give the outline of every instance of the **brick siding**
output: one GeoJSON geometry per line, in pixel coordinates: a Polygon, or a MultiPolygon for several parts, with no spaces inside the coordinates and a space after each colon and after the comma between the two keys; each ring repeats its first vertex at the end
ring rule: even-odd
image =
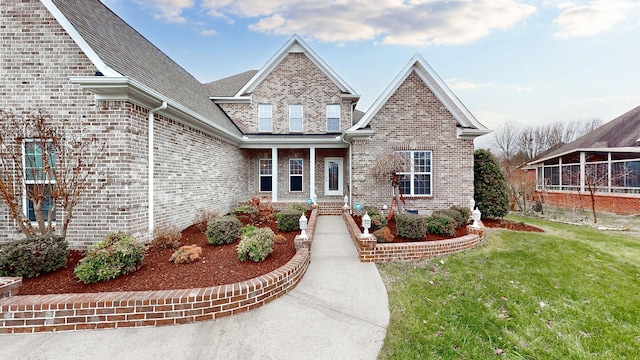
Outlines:
{"type": "Polygon", "coordinates": [[[371,175],[369,170],[379,156],[392,150],[432,150],[432,197],[415,197],[405,196],[406,204],[405,208],[418,210],[422,214],[430,214],[431,211],[448,208],[453,205],[466,206],[473,195],[473,140],[457,139],[456,120],[414,71],[407,78],[368,124],[376,131],[371,139],[354,141],[352,146],[354,166],[353,175],[353,201],[368,205],[380,207],[384,205],[391,206],[392,190],[390,184],[377,182],[371,175]]]}
{"type": "MultiPolygon", "coordinates": [[[[640,197],[632,195],[616,194],[595,194],[595,205],[596,211],[600,211],[604,212],[613,213],[620,215],[635,215],[640,214],[640,197]]],[[[582,209],[591,210],[591,198],[589,194],[582,194],[566,192],[548,192],[544,194],[544,204],[573,209],[582,209]]],[[[541,193],[536,193],[536,199],[540,199],[541,193]]]]}

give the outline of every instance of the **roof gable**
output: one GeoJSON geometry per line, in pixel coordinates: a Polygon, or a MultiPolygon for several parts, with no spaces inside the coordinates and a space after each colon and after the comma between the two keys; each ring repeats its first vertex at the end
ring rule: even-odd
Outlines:
{"type": "Polygon", "coordinates": [[[366,112],[362,118],[353,126],[347,132],[353,132],[367,127],[369,123],[391,97],[414,71],[419,77],[453,116],[456,120],[459,126],[458,136],[462,138],[472,138],[489,133],[491,131],[480,123],[453,93],[446,85],[443,80],[439,77],[422,56],[416,54],[366,112]]]}
{"type": "Polygon", "coordinates": [[[293,35],[277,53],[233,96],[236,98],[242,97],[253,92],[256,87],[284,60],[289,53],[304,53],[340,90],[343,94],[350,95],[357,99],[360,96],[334,71],[297,35],[293,35]]]}

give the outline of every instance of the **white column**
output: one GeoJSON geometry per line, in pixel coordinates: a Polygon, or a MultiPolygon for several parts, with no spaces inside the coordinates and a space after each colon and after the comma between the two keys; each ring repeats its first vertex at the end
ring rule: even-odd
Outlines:
{"type": "Polygon", "coordinates": [[[310,165],[309,188],[310,194],[309,192],[309,197],[313,197],[311,196],[316,193],[315,186],[315,159],[316,155],[315,154],[315,147],[310,147],[309,151],[310,155],[310,165]]]}
{"type": "Polygon", "coordinates": [[[278,200],[278,150],[275,146],[272,149],[272,202],[277,202],[278,200]]]}
{"type": "Polygon", "coordinates": [[[585,152],[581,152],[580,155],[580,191],[581,193],[585,191],[585,187],[586,167],[586,157],[585,152]]]}

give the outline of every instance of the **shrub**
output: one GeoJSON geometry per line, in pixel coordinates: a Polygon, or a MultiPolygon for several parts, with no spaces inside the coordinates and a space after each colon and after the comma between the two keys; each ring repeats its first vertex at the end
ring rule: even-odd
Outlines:
{"type": "Polygon", "coordinates": [[[509,193],[505,177],[501,170],[497,161],[490,150],[475,150],[474,157],[474,197],[477,208],[482,212],[482,218],[502,218],[508,213],[509,199],[509,193]]]}
{"type": "Polygon", "coordinates": [[[214,219],[220,217],[215,213],[211,211],[205,210],[199,210],[196,215],[196,217],[194,223],[196,227],[199,231],[204,233],[207,229],[207,227],[208,223],[214,219]]]}
{"type": "Polygon", "coordinates": [[[257,208],[255,208],[248,204],[243,204],[233,209],[232,214],[237,215],[249,215],[253,217],[257,215],[257,208]]]}
{"type": "Polygon", "coordinates": [[[182,235],[180,231],[177,227],[164,224],[161,224],[154,232],[154,239],[151,245],[154,247],[162,249],[175,249],[180,246],[180,242],[182,235]]]}
{"type": "Polygon", "coordinates": [[[365,206],[364,209],[369,216],[377,215],[381,214],[380,210],[376,207],[372,206],[365,206]]]}
{"type": "Polygon", "coordinates": [[[384,227],[382,228],[377,230],[373,232],[373,234],[376,238],[377,242],[381,242],[385,243],[392,242],[394,238],[394,236],[391,232],[391,231],[388,227],[384,227]]]}
{"type": "Polygon", "coordinates": [[[202,254],[202,248],[194,244],[182,246],[176,251],[171,255],[170,261],[179,264],[190,263],[200,258],[202,254]]]}
{"type": "Polygon", "coordinates": [[[0,276],[6,276],[32,278],[38,276],[43,273],[54,271],[66,265],[69,252],[67,240],[60,236],[52,235],[50,236],[39,236],[29,237],[21,240],[0,244],[0,276]]]}
{"type": "Polygon", "coordinates": [[[307,205],[305,204],[300,203],[296,203],[290,205],[287,210],[291,210],[293,212],[297,212],[300,214],[306,213],[307,209],[307,205]]]}
{"type": "Polygon", "coordinates": [[[282,243],[286,243],[287,240],[285,236],[278,234],[279,235],[275,235],[274,239],[273,239],[275,243],[282,244],[282,243]]]}
{"type": "Polygon", "coordinates": [[[277,220],[277,226],[278,230],[283,231],[292,231],[299,230],[299,220],[302,214],[296,211],[286,210],[274,214],[277,220]]]}
{"type": "Polygon", "coordinates": [[[471,216],[471,212],[469,208],[465,207],[455,206],[455,205],[450,208],[453,210],[455,210],[459,212],[464,220],[464,224],[461,225],[465,225],[468,223],[471,216]]]}
{"type": "Polygon", "coordinates": [[[373,215],[369,214],[369,215],[371,219],[371,231],[375,231],[383,228],[387,226],[388,222],[385,216],[379,213],[373,215]]]}
{"type": "Polygon", "coordinates": [[[455,236],[455,230],[457,226],[457,221],[449,216],[443,213],[435,213],[428,217],[427,217],[425,222],[426,228],[429,233],[447,236],[455,236]]]}
{"type": "Polygon", "coordinates": [[[464,226],[466,223],[468,218],[464,218],[462,214],[459,211],[451,209],[446,209],[444,210],[438,210],[433,212],[432,215],[440,215],[447,216],[455,220],[455,225],[456,227],[460,226],[464,226]]]}
{"type": "Polygon", "coordinates": [[[235,242],[240,235],[240,230],[243,225],[241,221],[232,216],[225,216],[212,220],[208,225],[206,234],[209,244],[218,245],[229,244],[235,242]]]}
{"type": "Polygon", "coordinates": [[[145,252],[145,246],[135,239],[121,232],[107,235],[107,237],[88,250],[85,256],[79,263],[74,270],[76,277],[86,284],[112,279],[129,273],[138,270],[142,264],[145,252]]]}
{"type": "Polygon", "coordinates": [[[275,236],[274,232],[269,228],[257,228],[254,232],[249,235],[243,235],[241,240],[237,247],[238,259],[243,262],[248,258],[256,262],[263,261],[273,250],[273,239],[275,236]]]}
{"type": "Polygon", "coordinates": [[[411,214],[398,214],[395,216],[396,224],[397,234],[402,237],[416,240],[417,239],[422,239],[426,234],[425,217],[419,215],[411,214]]]}

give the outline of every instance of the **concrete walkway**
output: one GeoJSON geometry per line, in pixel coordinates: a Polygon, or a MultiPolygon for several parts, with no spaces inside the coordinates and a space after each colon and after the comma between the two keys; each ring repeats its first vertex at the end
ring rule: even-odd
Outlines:
{"type": "Polygon", "coordinates": [[[311,252],[311,263],[303,279],[292,292],[256,310],[213,321],[182,325],[153,328],[137,328],[98,330],[58,333],[0,335],[0,359],[251,359],[375,359],[382,345],[389,320],[388,301],[385,287],[374,263],[361,263],[341,216],[319,216],[311,252]]]}

